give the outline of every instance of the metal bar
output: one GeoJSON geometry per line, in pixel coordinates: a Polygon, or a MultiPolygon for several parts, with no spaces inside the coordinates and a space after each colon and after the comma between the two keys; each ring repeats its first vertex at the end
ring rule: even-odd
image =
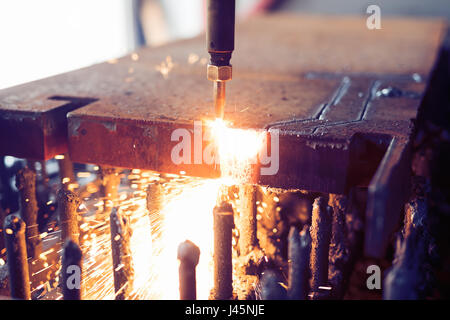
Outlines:
{"type": "Polygon", "coordinates": [[[111,237],[114,282],[115,292],[115,300],[124,300],[128,297],[132,290],[132,285],[134,277],[134,270],[131,253],[130,240],[132,233],[131,227],[129,221],[126,216],[117,209],[115,206],[112,210],[110,217],[111,237]]]}
{"type": "Polygon", "coordinates": [[[10,215],[6,217],[4,225],[5,233],[5,240],[7,252],[9,279],[9,285],[12,298],[18,299],[31,300],[30,286],[29,269],[27,259],[27,251],[25,239],[25,235],[26,225],[23,220],[14,215],[10,215]]]}
{"type": "Polygon", "coordinates": [[[257,230],[256,209],[256,187],[252,185],[240,185],[239,189],[239,245],[240,255],[243,256],[247,255],[255,249],[258,245],[257,237],[256,234],[257,230]]]}
{"type": "Polygon", "coordinates": [[[64,154],[62,159],[58,159],[59,171],[60,178],[63,186],[66,187],[71,183],[75,183],[76,181],[73,165],[72,161],[71,161],[68,153],[67,153],[65,154],[64,154]]]}
{"type": "Polygon", "coordinates": [[[389,147],[372,180],[369,186],[368,192],[367,209],[366,213],[364,251],[367,256],[378,258],[382,257],[388,244],[389,238],[397,225],[400,221],[400,215],[405,202],[409,196],[411,167],[410,166],[411,151],[409,141],[396,137],[391,140],[389,147]]]}
{"type": "Polygon", "coordinates": [[[178,258],[180,261],[179,272],[180,294],[180,300],[196,300],[196,273],[195,269],[199,261],[200,250],[195,244],[188,240],[180,244],[178,248],[178,258]]]}
{"type": "Polygon", "coordinates": [[[281,282],[279,277],[274,271],[268,270],[263,273],[261,281],[261,292],[262,300],[286,300],[286,290],[281,286],[281,282]]]}
{"type": "Polygon", "coordinates": [[[311,287],[313,298],[319,297],[319,287],[328,285],[329,248],[331,235],[331,228],[332,222],[331,213],[327,204],[327,200],[323,197],[319,197],[314,200],[312,214],[311,237],[312,241],[310,262],[312,275],[311,283],[311,287]]]}
{"type": "Polygon", "coordinates": [[[59,215],[61,230],[61,242],[65,243],[68,238],[77,244],[79,243],[79,238],[80,234],[78,222],[78,217],[77,210],[81,202],[77,194],[69,190],[60,189],[57,195],[59,215]]]}
{"type": "Polygon", "coordinates": [[[152,183],[148,186],[147,193],[147,197],[146,199],[147,203],[147,207],[149,214],[150,224],[151,230],[152,242],[155,242],[159,235],[161,225],[163,217],[161,214],[161,212],[163,201],[163,195],[164,197],[162,182],[157,181],[152,183]]]}
{"type": "Polygon", "coordinates": [[[103,165],[105,166],[101,166],[101,174],[103,190],[104,198],[105,196],[104,203],[104,213],[109,214],[114,206],[117,205],[118,195],[118,189],[120,184],[120,180],[119,169],[109,166],[103,165]]]}
{"type": "Polygon", "coordinates": [[[69,238],[65,243],[63,251],[62,259],[62,263],[61,276],[62,282],[61,286],[64,300],[82,300],[82,252],[78,244],[69,238]]]}
{"type": "Polygon", "coordinates": [[[20,210],[21,216],[26,225],[26,237],[28,258],[29,257],[36,259],[42,251],[42,245],[39,234],[37,220],[38,209],[36,195],[36,175],[35,171],[28,168],[20,169],[16,176],[16,186],[20,193],[20,210]]]}
{"type": "Polygon", "coordinates": [[[346,224],[345,217],[345,212],[347,208],[347,198],[342,195],[330,194],[328,204],[331,208],[332,212],[332,234],[330,243],[329,258],[329,281],[332,288],[332,294],[334,299],[342,299],[345,292],[347,277],[346,270],[348,269],[348,265],[350,258],[350,251],[347,242],[346,224]]]}
{"type": "Polygon", "coordinates": [[[214,288],[213,297],[217,300],[224,300],[231,299],[233,294],[232,277],[232,230],[234,226],[233,213],[232,206],[228,203],[223,202],[220,206],[216,206],[213,211],[214,217],[214,288]]]}
{"type": "Polygon", "coordinates": [[[300,233],[296,227],[291,227],[288,239],[288,251],[289,273],[289,280],[288,297],[292,300],[305,300],[308,298],[309,288],[310,262],[311,238],[309,231],[309,226],[305,226],[300,233]]]}

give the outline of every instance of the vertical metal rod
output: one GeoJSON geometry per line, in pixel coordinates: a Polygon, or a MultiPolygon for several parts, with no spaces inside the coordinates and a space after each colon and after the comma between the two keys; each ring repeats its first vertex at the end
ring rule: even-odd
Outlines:
{"type": "Polygon", "coordinates": [[[313,294],[313,298],[319,296],[319,286],[328,286],[328,280],[329,248],[331,233],[331,210],[328,209],[326,197],[319,197],[314,200],[312,215],[312,225],[310,230],[312,239],[310,263],[312,275],[311,287],[313,294]]]}
{"type": "Polygon", "coordinates": [[[63,155],[63,158],[58,160],[59,169],[59,173],[61,181],[63,188],[67,189],[68,185],[76,182],[76,178],[75,177],[73,164],[68,154],[67,153],[63,155]]]}
{"type": "Polygon", "coordinates": [[[215,112],[216,118],[224,119],[225,100],[225,96],[226,92],[225,90],[226,86],[225,81],[214,81],[213,89],[214,103],[215,112]]]}
{"type": "Polygon", "coordinates": [[[256,187],[252,185],[241,185],[239,188],[240,211],[239,216],[239,247],[240,255],[243,256],[248,255],[258,245],[257,238],[257,231],[256,208],[256,187]]]}
{"type": "Polygon", "coordinates": [[[214,293],[213,295],[215,300],[222,300],[231,299],[233,290],[232,283],[232,230],[234,226],[233,213],[232,207],[229,203],[223,202],[220,206],[216,206],[213,211],[214,217],[214,293]]]}
{"type": "Polygon", "coordinates": [[[40,168],[38,178],[39,176],[38,183],[39,181],[38,186],[40,186],[41,187],[37,188],[37,193],[38,203],[43,204],[48,202],[50,193],[49,180],[49,179],[46,166],[46,161],[42,160],[43,161],[38,161],[40,168]]]}
{"type": "Polygon", "coordinates": [[[28,168],[24,168],[19,170],[16,176],[16,186],[20,193],[20,209],[21,217],[24,221],[26,225],[26,235],[27,251],[28,257],[37,258],[42,251],[42,246],[39,235],[37,220],[38,209],[36,195],[36,172],[28,168]]]}
{"type": "Polygon", "coordinates": [[[425,299],[426,293],[430,288],[427,284],[427,278],[430,276],[425,266],[430,254],[429,250],[431,237],[427,230],[428,218],[428,208],[425,200],[421,199],[415,199],[405,205],[405,217],[404,226],[402,231],[404,239],[397,242],[395,257],[391,268],[387,271],[383,281],[383,299],[388,300],[420,300],[425,299]]]}
{"type": "Polygon", "coordinates": [[[126,216],[116,208],[113,208],[110,216],[111,236],[112,253],[115,294],[115,300],[123,300],[128,297],[132,290],[132,285],[134,277],[134,270],[131,253],[130,244],[130,240],[132,233],[129,221],[126,216]]]}
{"type": "Polygon", "coordinates": [[[101,168],[101,173],[103,190],[105,198],[104,203],[104,213],[110,213],[113,207],[117,205],[118,194],[118,190],[120,183],[120,179],[119,170],[114,167],[104,165],[101,168]]]}
{"type": "Polygon", "coordinates": [[[4,225],[7,254],[7,259],[9,275],[9,283],[11,295],[12,298],[30,300],[31,298],[30,287],[29,268],[27,260],[27,252],[25,238],[26,225],[23,220],[14,215],[10,215],[6,217],[4,225]]]}
{"type": "Polygon", "coordinates": [[[153,243],[157,239],[158,231],[160,230],[159,225],[160,227],[162,217],[161,213],[163,198],[163,187],[161,182],[157,181],[148,186],[147,191],[147,208],[149,213],[149,217],[151,229],[152,241],[153,243]]]}
{"type": "MultiPolygon", "coordinates": [[[[0,244],[0,257],[2,257],[4,253],[5,243],[4,238],[5,240],[4,232],[4,228],[3,228],[5,221],[5,219],[7,216],[6,212],[3,209],[1,203],[0,204],[0,244]]],[[[1,162],[1,157],[0,160],[1,162]]]]}
{"type": "Polygon", "coordinates": [[[82,252],[78,244],[70,239],[65,242],[62,259],[62,267],[61,271],[62,275],[61,277],[62,281],[62,291],[64,300],[81,300],[82,294],[82,252]]]}
{"type": "Polygon", "coordinates": [[[81,202],[77,194],[71,191],[64,189],[60,189],[57,195],[58,206],[60,222],[61,230],[61,242],[64,243],[67,239],[71,239],[73,241],[78,244],[80,235],[78,223],[78,217],[77,210],[81,202]]]}
{"type": "Polygon", "coordinates": [[[261,294],[262,300],[286,300],[286,290],[281,286],[281,282],[277,274],[270,270],[268,270],[263,273],[261,281],[261,294]]]}
{"type": "Polygon", "coordinates": [[[180,244],[178,248],[178,259],[180,260],[179,273],[179,280],[180,300],[196,300],[196,267],[199,261],[200,249],[192,242],[188,240],[180,244]]]}
{"type": "Polygon", "coordinates": [[[289,281],[288,297],[292,300],[306,300],[309,292],[309,279],[310,271],[309,267],[311,244],[311,239],[309,231],[309,226],[305,226],[300,233],[296,227],[292,227],[289,233],[288,242],[289,281]]]}
{"type": "Polygon", "coordinates": [[[347,235],[346,228],[345,213],[347,206],[347,200],[344,195],[330,194],[328,203],[332,211],[332,234],[330,243],[329,260],[329,281],[332,288],[332,294],[334,299],[341,299],[343,298],[346,285],[346,276],[345,271],[348,267],[347,265],[350,259],[348,244],[346,243],[347,235]]]}

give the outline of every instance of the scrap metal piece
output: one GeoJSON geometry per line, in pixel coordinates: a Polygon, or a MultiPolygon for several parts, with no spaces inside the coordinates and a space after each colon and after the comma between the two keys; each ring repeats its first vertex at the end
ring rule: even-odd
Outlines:
{"type": "Polygon", "coordinates": [[[186,240],[178,246],[178,256],[177,256],[180,261],[179,272],[179,280],[180,300],[196,300],[196,272],[195,270],[198,263],[199,262],[200,250],[192,241],[186,240]]]}
{"type": "Polygon", "coordinates": [[[256,215],[257,211],[256,204],[256,186],[252,185],[240,185],[239,189],[239,251],[241,256],[247,255],[254,250],[258,246],[257,231],[257,224],[256,215]]]}
{"type": "Polygon", "coordinates": [[[38,209],[36,195],[36,172],[26,167],[20,170],[19,171],[16,176],[16,186],[20,193],[20,214],[26,225],[26,237],[28,257],[37,258],[42,251],[42,245],[39,233],[37,219],[38,209]]]}
{"type": "Polygon", "coordinates": [[[314,299],[318,294],[320,287],[328,285],[329,248],[330,244],[332,220],[331,215],[331,211],[327,205],[327,199],[323,197],[319,197],[314,200],[312,215],[312,224],[310,230],[312,242],[311,247],[310,265],[312,274],[311,283],[311,290],[313,294],[314,299]]]}
{"type": "Polygon", "coordinates": [[[388,270],[383,283],[383,299],[390,300],[417,300],[424,299],[430,291],[430,264],[432,252],[432,246],[433,238],[428,230],[429,226],[428,207],[425,199],[416,198],[405,205],[405,217],[404,226],[400,237],[398,237],[394,260],[391,268],[388,270]]]}
{"type": "Polygon", "coordinates": [[[232,280],[232,273],[233,269],[232,262],[232,230],[234,226],[233,213],[232,207],[229,203],[223,202],[220,206],[216,206],[213,211],[214,219],[214,281],[213,298],[216,300],[227,300],[232,298],[233,291],[232,280]]]}
{"type": "Polygon", "coordinates": [[[61,189],[59,190],[57,196],[58,206],[60,223],[61,227],[61,242],[65,243],[68,238],[78,245],[80,235],[77,210],[81,202],[77,194],[69,190],[61,189]]]}
{"type": "Polygon", "coordinates": [[[332,211],[332,234],[330,243],[329,258],[329,281],[332,288],[332,294],[334,299],[342,299],[345,293],[346,283],[348,274],[346,272],[349,268],[348,264],[350,260],[350,251],[347,242],[346,220],[347,198],[343,195],[330,194],[328,204],[332,211]]]}
{"type": "Polygon", "coordinates": [[[134,277],[134,270],[131,253],[130,240],[132,233],[131,227],[129,221],[123,213],[120,213],[116,206],[114,207],[110,215],[111,239],[112,254],[115,295],[115,300],[123,300],[128,297],[132,290],[132,285],[134,277]]]}
{"type": "Polygon", "coordinates": [[[29,269],[27,259],[27,249],[25,239],[25,235],[26,225],[23,220],[14,215],[10,215],[6,217],[4,225],[5,233],[5,240],[7,252],[7,259],[9,275],[9,285],[12,298],[18,299],[31,300],[30,286],[29,269]]]}
{"type": "Polygon", "coordinates": [[[291,227],[288,239],[288,251],[289,273],[289,285],[287,294],[290,300],[306,300],[308,296],[309,290],[310,266],[311,237],[309,231],[309,226],[306,225],[301,232],[295,227],[291,227]]]}
{"type": "Polygon", "coordinates": [[[118,197],[118,189],[120,184],[120,180],[119,169],[110,166],[104,165],[100,169],[101,174],[103,190],[104,198],[105,196],[104,203],[104,213],[110,213],[113,207],[117,205],[118,197]]]}
{"type": "Polygon", "coordinates": [[[261,285],[261,294],[262,300],[286,300],[286,291],[282,285],[278,275],[272,270],[267,270],[262,274],[261,285]]]}
{"type": "Polygon", "coordinates": [[[65,243],[62,256],[61,283],[62,291],[64,300],[82,300],[82,252],[78,244],[69,238],[65,243]]]}
{"type": "Polygon", "coordinates": [[[163,203],[163,198],[164,196],[162,183],[160,181],[156,181],[148,185],[147,191],[147,195],[146,199],[147,203],[147,208],[149,215],[151,231],[152,242],[154,243],[158,239],[163,217],[161,214],[163,203]]]}
{"type": "Polygon", "coordinates": [[[410,191],[411,177],[410,157],[411,157],[409,142],[399,138],[394,138],[390,143],[388,148],[369,186],[366,216],[366,223],[364,249],[367,256],[380,257],[384,254],[385,250],[388,245],[389,237],[398,225],[400,221],[403,205],[407,199],[410,191]]]}
{"type": "Polygon", "coordinates": [[[59,173],[62,185],[66,188],[67,188],[69,184],[77,182],[76,181],[72,160],[71,162],[68,152],[67,154],[62,155],[62,159],[58,159],[59,171],[59,173]]]}

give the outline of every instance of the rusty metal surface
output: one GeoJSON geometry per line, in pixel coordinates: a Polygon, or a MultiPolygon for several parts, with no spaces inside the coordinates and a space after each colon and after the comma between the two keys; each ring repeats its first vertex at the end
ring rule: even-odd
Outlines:
{"type": "Polygon", "coordinates": [[[50,92],[41,96],[33,96],[32,88],[35,86],[39,87],[38,81],[33,84],[29,84],[17,87],[0,92],[0,155],[9,155],[22,158],[31,159],[46,160],[68,151],[67,144],[67,124],[66,115],[68,112],[85,105],[93,101],[94,99],[78,97],[66,97],[53,94],[50,92]],[[24,97],[28,98],[30,93],[30,99],[22,100],[24,97]]]}
{"type": "MultiPolygon", "coordinates": [[[[411,121],[416,116],[438,55],[447,26],[440,20],[383,19],[383,30],[367,30],[364,18],[349,17],[273,15],[254,18],[236,28],[236,51],[232,59],[234,79],[227,84],[227,103],[225,118],[238,127],[280,131],[280,167],[277,175],[256,177],[254,182],[275,187],[304,189],[339,194],[346,193],[351,186],[370,186],[370,196],[384,204],[369,206],[368,219],[389,219],[391,227],[399,216],[396,207],[402,200],[395,200],[393,208],[384,208],[390,196],[379,191],[386,186],[393,191],[392,178],[409,179],[402,170],[397,170],[409,154],[408,141],[412,131],[411,121]],[[390,152],[394,140],[396,152],[390,152]]],[[[193,120],[213,118],[211,84],[206,78],[207,55],[203,37],[181,41],[157,48],[145,48],[130,56],[0,92],[0,122],[13,127],[23,140],[31,134],[38,136],[38,144],[26,144],[36,153],[46,149],[42,136],[42,122],[18,120],[12,126],[11,117],[36,111],[45,114],[60,104],[48,99],[54,95],[83,99],[87,105],[68,114],[68,135],[71,158],[75,161],[145,169],[201,176],[218,176],[218,168],[206,164],[176,165],[171,161],[170,153],[175,143],[169,139],[174,129],[184,127],[192,130],[193,120]]],[[[2,129],[0,154],[12,148],[20,157],[20,148],[13,149],[15,140],[2,129]]],[[[372,242],[377,244],[365,250],[374,256],[381,255],[389,229],[372,242]]],[[[375,228],[366,234],[375,235],[380,229],[375,228]]],[[[39,153],[45,157],[53,153],[44,151],[39,153]]],[[[402,190],[397,190],[400,199],[404,196],[402,190]]]]}
{"type": "MultiPolygon", "coordinates": [[[[416,73],[426,79],[433,65],[442,34],[443,23],[428,20],[416,21],[406,19],[384,20],[383,30],[371,31],[366,28],[364,19],[348,17],[322,17],[275,15],[256,18],[238,26],[236,44],[237,50],[232,60],[235,71],[235,78],[229,85],[226,117],[234,122],[236,126],[264,127],[268,124],[292,118],[307,118],[316,112],[319,104],[325,102],[341,81],[337,76],[331,78],[313,79],[305,77],[312,72],[326,74],[351,74],[402,75],[409,76],[416,73]]],[[[113,64],[107,63],[0,91],[0,104],[1,138],[0,153],[29,158],[48,158],[66,150],[64,134],[64,114],[73,109],[97,99],[102,100],[77,113],[73,117],[84,115],[106,118],[113,121],[125,119],[148,121],[191,121],[200,117],[212,116],[210,85],[205,79],[206,55],[203,36],[192,40],[182,41],[159,48],[141,50],[137,61],[128,56],[113,64]],[[155,67],[167,61],[166,56],[172,56],[173,66],[166,79],[155,67]],[[51,98],[56,97],[68,97],[63,102],[51,98]],[[188,59],[191,54],[198,55],[198,62],[193,56],[189,64],[188,59]]],[[[354,80],[350,90],[356,89],[354,80]]]]}

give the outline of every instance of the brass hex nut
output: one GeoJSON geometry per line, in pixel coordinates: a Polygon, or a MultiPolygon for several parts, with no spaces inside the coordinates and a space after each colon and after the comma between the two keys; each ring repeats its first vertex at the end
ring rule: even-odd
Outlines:
{"type": "Polygon", "coordinates": [[[208,80],[215,81],[224,81],[231,80],[232,78],[232,66],[220,66],[208,65],[207,68],[207,76],[208,80]]]}

